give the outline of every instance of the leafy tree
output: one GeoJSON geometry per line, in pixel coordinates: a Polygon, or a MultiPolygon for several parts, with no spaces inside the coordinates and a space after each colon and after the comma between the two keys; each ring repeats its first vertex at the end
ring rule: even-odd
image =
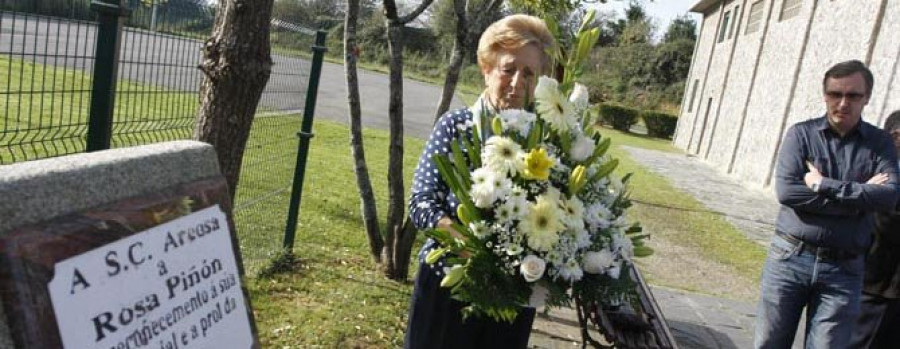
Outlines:
{"type": "Polygon", "coordinates": [[[441,99],[438,104],[435,114],[435,121],[448,110],[458,82],[460,72],[466,58],[472,56],[477,49],[478,35],[484,31],[488,25],[498,18],[500,14],[499,9],[504,0],[450,0],[453,12],[454,38],[452,52],[445,77],[441,99]]]}
{"type": "Polygon", "coordinates": [[[274,17],[288,22],[311,27],[322,28],[328,29],[339,23],[344,14],[343,6],[338,1],[330,0],[276,0],[274,4],[273,11],[274,17]]]}
{"type": "Polygon", "coordinates": [[[673,42],[679,40],[688,40],[692,42],[696,41],[696,24],[688,15],[683,15],[674,19],[668,26],[663,38],[663,43],[673,42]]]}

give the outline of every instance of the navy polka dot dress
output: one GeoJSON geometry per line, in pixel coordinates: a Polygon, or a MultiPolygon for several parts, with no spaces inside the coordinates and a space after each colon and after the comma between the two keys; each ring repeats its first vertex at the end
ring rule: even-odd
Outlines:
{"type": "MultiPolygon", "coordinates": [[[[413,179],[411,196],[409,206],[410,217],[414,225],[421,230],[435,228],[437,223],[442,217],[447,216],[455,220],[458,200],[441,177],[432,157],[439,154],[450,155],[451,142],[459,142],[462,149],[461,136],[471,140],[473,136],[472,114],[468,107],[449,112],[442,116],[436,124],[419,160],[413,179]]],[[[424,264],[425,256],[432,250],[440,246],[437,242],[429,238],[420,251],[418,257],[419,261],[424,264]]],[[[440,261],[432,265],[427,265],[432,273],[439,277],[443,276],[444,262],[440,261]]]]}
{"type": "MultiPolygon", "coordinates": [[[[461,314],[466,304],[453,299],[448,289],[440,287],[445,265],[442,260],[431,266],[424,261],[426,254],[439,246],[435,240],[428,239],[418,255],[419,267],[411,300],[407,327],[405,337],[404,348],[526,348],[535,314],[534,308],[524,308],[513,323],[497,322],[490,319],[475,317],[463,320],[461,314]]],[[[409,207],[410,217],[415,226],[420,229],[434,228],[439,220],[446,216],[455,220],[458,201],[441,177],[431,157],[438,154],[450,154],[451,142],[460,142],[463,137],[473,139],[473,113],[468,108],[447,112],[438,121],[419,160],[414,176],[409,207]]]]}

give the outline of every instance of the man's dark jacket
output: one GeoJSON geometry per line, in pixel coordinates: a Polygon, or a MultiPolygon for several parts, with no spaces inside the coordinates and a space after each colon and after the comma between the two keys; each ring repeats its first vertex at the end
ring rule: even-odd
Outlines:
{"type": "Polygon", "coordinates": [[[876,216],[875,232],[874,241],[867,258],[864,292],[871,294],[893,299],[900,298],[900,212],[894,212],[893,214],[879,213],[876,216]]]}

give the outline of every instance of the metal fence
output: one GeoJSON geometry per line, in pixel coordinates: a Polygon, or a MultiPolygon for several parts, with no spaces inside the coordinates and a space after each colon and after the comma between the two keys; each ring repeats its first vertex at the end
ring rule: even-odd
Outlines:
{"type": "MultiPolygon", "coordinates": [[[[92,89],[104,73],[115,72],[114,107],[109,145],[119,147],[190,138],[199,104],[198,91],[203,75],[197,67],[201,60],[203,40],[211,34],[216,8],[204,0],[124,0],[126,10],[115,69],[94,56],[99,39],[97,5],[92,9],[90,0],[0,0],[0,152],[0,165],[80,152],[87,150],[91,105],[101,93],[92,89]]],[[[235,216],[246,268],[252,270],[281,248],[293,175],[284,171],[293,171],[310,64],[294,50],[280,49],[273,56],[273,70],[258,107],[258,115],[251,132],[235,202],[235,216]]],[[[273,21],[272,37],[301,36],[312,42],[314,31],[295,24],[273,21]]]]}

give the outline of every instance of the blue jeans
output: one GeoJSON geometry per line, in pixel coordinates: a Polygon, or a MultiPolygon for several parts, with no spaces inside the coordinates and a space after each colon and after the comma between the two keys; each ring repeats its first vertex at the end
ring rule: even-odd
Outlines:
{"type": "Polygon", "coordinates": [[[762,274],[760,299],[758,307],[754,345],[755,348],[791,348],[803,308],[807,307],[805,342],[806,348],[846,348],[850,339],[856,319],[860,311],[860,297],[863,279],[864,259],[862,255],[850,259],[836,260],[823,258],[801,248],[802,244],[795,246],[776,235],[772,241],[762,274]]]}

